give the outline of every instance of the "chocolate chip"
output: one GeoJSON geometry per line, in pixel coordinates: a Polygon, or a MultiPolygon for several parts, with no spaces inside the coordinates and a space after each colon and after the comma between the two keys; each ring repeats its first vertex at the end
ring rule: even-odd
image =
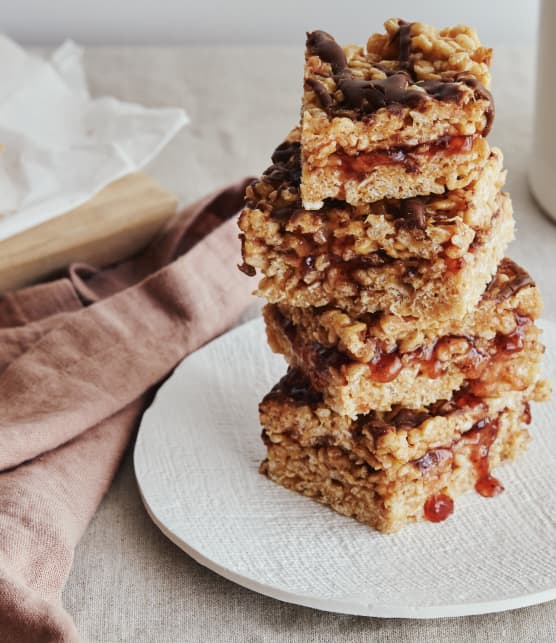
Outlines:
{"type": "Polygon", "coordinates": [[[293,212],[293,206],[286,206],[284,207],[271,209],[270,214],[271,219],[281,222],[286,222],[292,216],[293,212]]]}
{"type": "Polygon", "coordinates": [[[269,436],[265,429],[263,429],[261,433],[261,439],[266,447],[268,447],[272,445],[272,441],[271,441],[269,436]]]}
{"type": "Polygon", "coordinates": [[[398,409],[400,410],[395,410],[389,420],[396,428],[405,427],[409,427],[413,428],[418,426],[424,422],[429,416],[428,412],[405,408],[398,409]]]}

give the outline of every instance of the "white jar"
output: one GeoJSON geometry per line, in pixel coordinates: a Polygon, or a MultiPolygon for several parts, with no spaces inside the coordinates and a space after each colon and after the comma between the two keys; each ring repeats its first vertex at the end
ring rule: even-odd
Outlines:
{"type": "Polygon", "coordinates": [[[537,81],[534,120],[534,128],[529,175],[529,179],[531,190],[538,203],[549,216],[556,220],[556,36],[556,0],[542,0],[541,6],[538,39],[537,66],[537,81]]]}

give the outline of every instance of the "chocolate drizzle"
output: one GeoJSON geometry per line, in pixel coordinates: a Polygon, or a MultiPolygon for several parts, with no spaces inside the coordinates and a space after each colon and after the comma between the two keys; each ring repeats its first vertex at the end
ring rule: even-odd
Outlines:
{"type": "MultiPolygon", "coordinates": [[[[394,104],[401,104],[414,107],[422,103],[426,96],[424,92],[413,89],[407,89],[412,79],[405,69],[410,67],[409,63],[410,41],[409,33],[410,23],[400,23],[400,52],[400,59],[403,69],[389,75],[384,80],[365,80],[354,77],[352,72],[349,68],[346,57],[342,49],[331,35],[323,31],[315,31],[307,34],[307,49],[310,54],[316,55],[323,61],[331,65],[337,87],[342,95],[339,107],[358,110],[363,114],[369,114],[383,107],[394,104]]],[[[308,84],[315,91],[324,109],[329,110],[334,106],[335,100],[327,92],[327,98],[323,98],[326,88],[315,80],[309,79],[308,84]]]]}
{"type": "Polygon", "coordinates": [[[334,101],[333,101],[332,97],[325,86],[320,82],[313,78],[307,78],[306,81],[307,85],[313,90],[318,97],[323,108],[323,109],[328,110],[332,105],[334,101]]]}
{"type": "Polygon", "coordinates": [[[347,68],[347,60],[344,51],[332,36],[326,32],[319,30],[307,33],[307,40],[306,45],[308,50],[312,55],[316,55],[323,61],[330,64],[334,73],[336,74],[341,72],[347,68]]]}
{"type": "Polygon", "coordinates": [[[411,42],[411,30],[412,24],[400,19],[399,22],[399,28],[397,34],[399,41],[399,56],[400,66],[403,68],[410,68],[411,42]]]}
{"type": "Polygon", "coordinates": [[[400,217],[396,219],[395,224],[397,227],[407,229],[424,229],[426,226],[425,205],[428,197],[414,197],[400,201],[400,217]]]}
{"type": "Polygon", "coordinates": [[[286,398],[300,406],[307,405],[312,407],[321,403],[323,399],[322,394],[314,390],[311,386],[307,378],[298,370],[293,368],[289,368],[286,375],[279,381],[263,399],[262,403],[273,400],[276,401],[281,401],[286,398]]]}
{"type": "Polygon", "coordinates": [[[361,117],[367,116],[384,107],[407,106],[413,108],[421,107],[430,97],[442,101],[459,101],[462,96],[462,84],[473,90],[475,100],[483,99],[489,101],[489,107],[486,113],[486,122],[482,135],[486,136],[490,131],[494,115],[494,103],[491,94],[477,79],[467,72],[461,73],[450,79],[432,80],[418,80],[413,70],[411,44],[411,24],[399,19],[399,29],[389,42],[398,44],[398,69],[389,69],[379,64],[373,65],[387,75],[383,80],[366,80],[354,77],[342,48],[329,33],[318,30],[307,34],[307,50],[310,55],[318,56],[322,61],[331,65],[337,92],[331,95],[324,84],[313,78],[306,79],[306,83],[315,93],[325,111],[332,113],[353,110],[361,117]]]}
{"type": "Polygon", "coordinates": [[[278,183],[283,182],[293,184],[299,184],[301,176],[300,155],[300,142],[286,141],[277,147],[271,157],[273,164],[263,173],[263,177],[274,183],[278,183]]]}
{"type": "Polygon", "coordinates": [[[524,269],[509,258],[504,258],[499,265],[497,273],[486,288],[484,297],[489,298],[494,298],[497,303],[505,300],[514,295],[523,288],[535,286],[535,282],[532,278],[524,269]]]}

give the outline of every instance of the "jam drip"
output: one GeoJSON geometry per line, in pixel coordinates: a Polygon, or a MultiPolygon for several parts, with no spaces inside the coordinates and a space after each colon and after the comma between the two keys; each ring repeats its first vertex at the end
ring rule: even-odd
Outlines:
{"type": "Polygon", "coordinates": [[[403,364],[397,352],[385,353],[378,352],[369,364],[369,368],[372,380],[381,383],[387,383],[393,381],[398,375],[403,368],[403,364]]]}
{"type": "Polygon", "coordinates": [[[489,457],[490,449],[498,433],[499,423],[498,419],[493,420],[486,418],[476,424],[470,431],[466,432],[463,438],[467,444],[472,447],[470,457],[476,472],[477,478],[475,485],[475,490],[481,495],[485,497],[492,497],[504,491],[503,485],[495,478],[490,474],[489,457]]]}
{"type": "MultiPolygon", "coordinates": [[[[475,490],[483,497],[492,497],[504,491],[504,487],[490,472],[489,456],[490,450],[498,434],[499,424],[498,418],[493,420],[487,417],[476,423],[473,428],[464,434],[461,439],[466,445],[471,447],[469,458],[476,472],[475,490]]],[[[444,494],[433,494],[426,500],[424,507],[424,516],[428,521],[439,522],[444,520],[453,512],[454,502],[450,497],[444,494]]],[[[424,473],[437,467],[444,467],[449,462],[453,461],[452,447],[443,447],[431,450],[418,460],[413,463],[424,473]]]]}
{"type": "Polygon", "coordinates": [[[445,520],[453,513],[454,507],[454,502],[452,498],[445,494],[434,494],[429,497],[425,503],[424,508],[424,516],[426,520],[437,523],[445,520]]]}

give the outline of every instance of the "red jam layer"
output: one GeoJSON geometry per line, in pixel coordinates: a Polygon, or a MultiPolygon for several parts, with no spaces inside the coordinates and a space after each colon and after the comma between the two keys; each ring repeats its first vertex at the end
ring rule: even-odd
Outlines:
{"type": "Polygon", "coordinates": [[[344,152],[335,153],[332,158],[336,161],[344,179],[355,179],[362,182],[377,166],[402,165],[407,172],[416,172],[425,160],[437,154],[449,156],[471,151],[477,135],[465,136],[460,135],[452,136],[446,135],[433,142],[407,147],[399,147],[360,153],[356,155],[349,155],[344,152]]]}

